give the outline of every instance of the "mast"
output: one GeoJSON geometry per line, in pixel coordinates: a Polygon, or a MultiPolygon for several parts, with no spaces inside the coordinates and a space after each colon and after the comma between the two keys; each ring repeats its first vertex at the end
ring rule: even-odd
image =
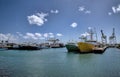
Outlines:
{"type": "Polygon", "coordinates": [[[88,32],[90,35],[90,41],[93,41],[93,36],[94,32],[92,28],[90,27],[88,28],[88,32]]]}
{"type": "Polygon", "coordinates": [[[95,32],[96,41],[98,41],[97,32],[96,33],[96,28],[94,28],[95,32]]]}

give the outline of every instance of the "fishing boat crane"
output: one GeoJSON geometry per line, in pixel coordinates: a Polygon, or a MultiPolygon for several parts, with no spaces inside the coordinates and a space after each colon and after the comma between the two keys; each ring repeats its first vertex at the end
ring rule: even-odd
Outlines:
{"type": "Polygon", "coordinates": [[[93,35],[95,34],[92,28],[90,26],[88,29],[88,32],[90,36],[90,41],[93,41],[93,35]]]}
{"type": "Polygon", "coordinates": [[[101,35],[102,44],[107,44],[107,36],[105,35],[104,34],[102,29],[101,31],[102,37],[101,35]]]}

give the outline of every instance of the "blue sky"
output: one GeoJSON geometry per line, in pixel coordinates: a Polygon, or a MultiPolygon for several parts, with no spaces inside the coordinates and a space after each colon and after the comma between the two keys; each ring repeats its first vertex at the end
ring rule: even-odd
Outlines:
{"type": "Polygon", "coordinates": [[[115,28],[116,32],[117,40],[119,43],[120,35],[120,0],[0,0],[0,31],[2,38],[6,38],[6,40],[8,36],[11,36],[10,40],[11,39],[17,39],[21,40],[21,39],[37,40],[38,38],[43,39],[49,37],[55,37],[60,39],[65,42],[70,41],[68,40],[73,40],[77,41],[81,34],[85,33],[88,27],[95,27],[97,31],[99,39],[100,41],[101,33],[100,35],[100,30],[103,29],[105,34],[109,37],[112,33],[112,28],[115,28]]]}

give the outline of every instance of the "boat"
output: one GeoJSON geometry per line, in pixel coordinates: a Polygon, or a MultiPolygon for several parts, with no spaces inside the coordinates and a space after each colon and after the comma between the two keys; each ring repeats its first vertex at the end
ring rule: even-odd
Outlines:
{"type": "Polygon", "coordinates": [[[92,52],[94,47],[95,47],[94,44],[92,44],[88,42],[78,42],[78,47],[80,51],[81,52],[85,53],[92,52]]]}
{"type": "Polygon", "coordinates": [[[3,51],[8,49],[4,47],[0,47],[0,51],[3,51]]]}
{"type": "Polygon", "coordinates": [[[65,46],[67,48],[68,52],[80,52],[80,51],[76,43],[72,42],[68,42],[65,46]]]}
{"type": "Polygon", "coordinates": [[[82,53],[103,53],[107,48],[107,46],[105,46],[103,47],[99,42],[95,41],[88,41],[86,42],[79,42],[78,45],[82,53]]]}
{"type": "Polygon", "coordinates": [[[64,47],[64,44],[62,43],[52,43],[51,45],[50,43],[50,48],[60,48],[64,47]]]}
{"type": "Polygon", "coordinates": [[[6,45],[2,43],[0,43],[0,51],[7,50],[6,45]]]}
{"type": "Polygon", "coordinates": [[[19,49],[19,44],[13,43],[8,43],[6,47],[8,50],[15,50],[19,49]]]}
{"type": "Polygon", "coordinates": [[[40,45],[41,49],[46,49],[50,48],[50,47],[49,43],[41,43],[40,45]]]}
{"type": "Polygon", "coordinates": [[[41,48],[37,46],[27,45],[20,45],[18,49],[21,50],[40,50],[41,48]]]}
{"type": "Polygon", "coordinates": [[[60,48],[65,47],[64,44],[59,42],[59,39],[51,38],[47,41],[52,42],[50,44],[50,48],[60,48]]]}
{"type": "Polygon", "coordinates": [[[95,47],[93,48],[93,52],[97,54],[101,54],[104,53],[104,52],[107,48],[107,46],[103,47],[95,47]]]}
{"type": "Polygon", "coordinates": [[[98,42],[97,41],[97,36],[96,31],[95,33],[92,28],[89,29],[87,34],[89,34],[87,35],[91,37],[89,38],[91,39],[87,40],[87,36],[84,36],[84,38],[83,37],[82,35],[82,40],[83,38],[85,40],[82,42],[78,42],[78,48],[79,48],[81,53],[91,53],[97,51],[98,52],[99,51],[103,51],[105,49],[102,47],[100,47],[100,43],[98,42]],[[93,35],[96,34],[96,40],[93,39],[93,35]]]}

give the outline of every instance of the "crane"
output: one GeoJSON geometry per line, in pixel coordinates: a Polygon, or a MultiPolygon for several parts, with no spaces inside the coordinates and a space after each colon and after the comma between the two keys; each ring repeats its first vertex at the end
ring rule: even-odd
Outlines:
{"type": "Polygon", "coordinates": [[[101,35],[102,44],[107,44],[107,36],[105,35],[104,34],[102,29],[101,31],[102,37],[101,35]]]}
{"type": "Polygon", "coordinates": [[[112,45],[114,45],[116,42],[115,29],[116,28],[113,28],[113,32],[111,36],[109,38],[109,43],[112,45]]]}

